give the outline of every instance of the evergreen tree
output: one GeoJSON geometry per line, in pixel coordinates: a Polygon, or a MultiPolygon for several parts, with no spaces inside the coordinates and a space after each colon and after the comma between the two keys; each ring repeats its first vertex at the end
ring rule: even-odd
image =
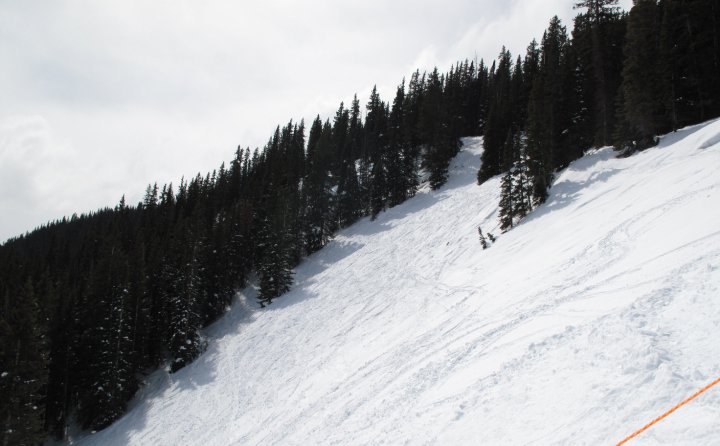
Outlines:
{"type": "Polygon", "coordinates": [[[407,142],[405,138],[404,121],[404,114],[405,92],[404,83],[397,90],[390,114],[388,124],[388,143],[386,161],[387,175],[388,205],[391,207],[401,203],[407,199],[414,180],[410,177],[415,173],[408,170],[404,160],[405,156],[412,156],[406,146],[407,142]]]}
{"type": "Polygon", "coordinates": [[[360,108],[360,103],[356,95],[355,95],[349,111],[349,116],[348,135],[346,140],[347,148],[345,151],[346,154],[344,158],[348,161],[354,161],[358,159],[362,156],[363,132],[363,125],[360,108]]]}
{"type": "Polygon", "coordinates": [[[526,143],[522,134],[516,133],[513,137],[513,150],[515,157],[512,172],[512,195],[513,211],[514,217],[520,220],[524,218],[532,209],[528,161],[526,143]]]}
{"type": "Polygon", "coordinates": [[[405,123],[404,126],[406,130],[405,135],[407,145],[412,148],[419,148],[423,142],[421,135],[422,131],[421,112],[423,105],[425,93],[425,75],[421,75],[419,70],[413,73],[408,84],[407,94],[405,96],[405,103],[403,106],[405,123]]]}
{"type": "Polygon", "coordinates": [[[575,27],[573,31],[573,47],[578,58],[578,71],[582,78],[582,96],[576,99],[587,107],[590,118],[589,123],[593,128],[587,132],[592,134],[595,145],[606,145],[610,143],[614,125],[614,102],[621,81],[620,74],[622,62],[622,44],[624,37],[624,21],[617,5],[617,0],[583,0],[575,4],[576,8],[587,10],[575,18],[575,27]]]}
{"type": "Polygon", "coordinates": [[[329,122],[322,124],[318,116],[312,126],[308,141],[307,167],[306,168],[307,174],[303,182],[303,192],[305,208],[305,249],[307,254],[311,254],[324,246],[330,238],[335,228],[333,217],[335,213],[335,203],[329,176],[330,164],[330,154],[332,150],[332,130],[329,122]]]}
{"type": "Polygon", "coordinates": [[[371,219],[375,219],[378,214],[386,209],[388,184],[386,160],[387,162],[387,148],[383,147],[373,156],[372,164],[369,196],[370,200],[370,211],[371,219]]]}
{"type": "Polygon", "coordinates": [[[43,392],[47,377],[46,365],[47,357],[46,345],[38,317],[38,309],[32,283],[28,281],[12,295],[7,291],[3,297],[0,318],[0,389],[2,396],[0,400],[0,419],[1,425],[0,438],[3,445],[35,445],[44,439],[43,425],[44,413],[42,401],[44,396],[43,392]]]}
{"type": "Polygon", "coordinates": [[[331,164],[330,169],[335,176],[339,176],[342,170],[341,168],[344,160],[350,157],[348,139],[349,135],[350,111],[344,108],[344,103],[341,103],[335,115],[332,126],[331,135],[332,133],[331,142],[333,150],[333,161],[331,164]]]}
{"type": "Polygon", "coordinates": [[[367,112],[364,127],[363,157],[375,161],[384,149],[386,134],[387,119],[385,106],[380,97],[376,87],[374,86],[366,107],[367,112]]]}
{"type": "Polygon", "coordinates": [[[445,165],[442,144],[442,132],[445,124],[443,121],[442,98],[442,84],[438,70],[435,68],[429,76],[426,85],[420,117],[420,126],[422,130],[421,137],[425,147],[422,164],[424,169],[428,172],[430,185],[432,189],[436,189],[446,182],[447,176],[447,165],[445,165]]]}
{"type": "Polygon", "coordinates": [[[480,226],[478,229],[479,239],[483,250],[487,249],[490,246],[488,241],[484,235],[480,226]]]}
{"type": "Polygon", "coordinates": [[[504,232],[510,229],[514,226],[513,217],[515,212],[513,208],[512,194],[513,190],[513,185],[512,170],[507,170],[503,175],[501,180],[500,191],[499,212],[500,228],[502,232],[504,232]]]}
{"type": "Polygon", "coordinates": [[[476,96],[477,100],[476,105],[477,110],[475,115],[476,117],[476,127],[477,134],[484,135],[488,116],[489,104],[490,98],[492,97],[490,89],[490,73],[494,71],[494,62],[492,68],[488,68],[481,59],[477,72],[477,78],[473,84],[477,91],[476,96]]]}
{"type": "Polygon", "coordinates": [[[366,180],[366,189],[369,212],[373,219],[386,208],[388,192],[387,169],[388,145],[388,112],[386,106],[381,100],[376,88],[374,87],[366,106],[367,112],[364,128],[365,129],[364,156],[366,166],[360,166],[364,169],[369,169],[369,176],[366,180]]]}
{"type": "Polygon", "coordinates": [[[358,177],[359,189],[360,213],[362,215],[369,215],[371,207],[370,208],[371,195],[372,189],[373,191],[372,182],[373,178],[371,174],[372,163],[369,157],[363,156],[358,163],[358,177]]]}
{"type": "MultiPolygon", "coordinates": [[[[411,77],[406,94],[404,94],[404,101],[402,105],[402,121],[400,125],[400,129],[395,128],[395,133],[393,136],[396,142],[400,135],[402,139],[401,146],[401,167],[402,171],[401,175],[405,182],[407,198],[415,195],[419,186],[418,160],[420,153],[420,142],[418,129],[421,105],[424,86],[423,86],[418,70],[411,77]]],[[[400,114],[396,112],[392,122],[395,122],[400,114]]],[[[392,109],[395,110],[395,104],[392,109]]]]}
{"type": "MultiPolygon", "coordinates": [[[[137,314],[133,309],[128,258],[122,246],[122,229],[117,227],[110,227],[101,247],[101,260],[91,274],[84,296],[88,312],[82,315],[83,324],[91,323],[82,339],[81,355],[84,365],[83,375],[89,385],[81,394],[81,403],[77,418],[85,426],[97,429],[105,427],[124,413],[126,403],[134,393],[137,387],[136,376],[136,359],[134,340],[137,314]]],[[[119,212],[125,212],[120,205],[119,212]]]]}
{"type": "MultiPolygon", "coordinates": [[[[523,81],[522,103],[526,108],[530,97],[531,91],[539,74],[541,53],[540,48],[536,39],[533,39],[526,49],[526,54],[523,63],[522,71],[524,76],[523,81]]],[[[527,120],[527,110],[525,113],[525,120],[527,120]]],[[[525,121],[522,125],[526,125],[525,121]]]]}
{"type": "Polygon", "coordinates": [[[119,283],[104,292],[106,293],[99,301],[99,309],[104,313],[101,323],[94,328],[96,341],[98,345],[96,362],[92,365],[98,369],[94,374],[98,378],[93,384],[91,411],[87,416],[90,424],[94,429],[99,429],[108,425],[121,416],[125,410],[125,404],[135,392],[137,384],[135,379],[133,338],[132,340],[133,315],[130,309],[130,296],[125,284],[119,283]]]}
{"type": "Polygon", "coordinates": [[[514,222],[515,212],[513,198],[513,175],[514,161],[516,156],[514,152],[515,147],[513,143],[514,135],[509,131],[506,140],[503,146],[502,169],[504,173],[501,180],[500,191],[499,212],[500,228],[503,233],[514,226],[514,222]]]}
{"type": "Polygon", "coordinates": [[[430,187],[435,190],[442,186],[447,180],[449,161],[459,150],[459,145],[450,116],[447,103],[443,101],[443,81],[436,67],[427,79],[420,118],[421,125],[424,130],[421,136],[425,146],[422,162],[422,167],[427,171],[430,187]]]}
{"type": "Polygon", "coordinates": [[[531,208],[530,196],[531,192],[529,187],[526,150],[522,134],[518,132],[509,132],[503,147],[503,174],[500,187],[501,194],[499,205],[500,230],[504,232],[510,229],[515,225],[517,220],[524,218],[529,212],[531,208]]]}
{"type": "Polygon", "coordinates": [[[501,170],[502,147],[508,132],[513,126],[511,86],[511,80],[512,58],[510,52],[503,47],[498,58],[497,70],[492,74],[489,88],[493,92],[485,125],[483,151],[481,158],[481,166],[477,176],[478,184],[481,184],[493,176],[499,174],[501,170]]]}
{"type": "Polygon", "coordinates": [[[362,215],[362,204],[360,196],[360,188],[354,161],[346,161],[344,167],[344,171],[341,177],[341,182],[338,187],[338,221],[339,227],[343,228],[348,226],[355,222],[362,215]]]}
{"type": "Polygon", "coordinates": [[[547,197],[547,191],[552,181],[554,169],[566,163],[569,156],[564,152],[567,148],[566,136],[571,124],[570,114],[564,100],[568,69],[567,58],[567,37],[565,28],[556,16],[550,22],[549,26],[542,39],[540,69],[532,89],[528,106],[527,142],[528,170],[529,180],[532,185],[532,201],[535,206],[543,203],[547,197]]]}
{"type": "Polygon", "coordinates": [[[285,237],[272,229],[270,223],[267,219],[263,219],[259,231],[257,235],[258,239],[259,257],[257,263],[257,270],[259,278],[259,294],[258,298],[262,308],[272,303],[272,300],[287,292],[292,284],[292,272],[289,260],[287,241],[285,237]]]}
{"type": "Polygon", "coordinates": [[[668,96],[663,90],[664,83],[662,79],[663,68],[660,53],[660,10],[655,0],[637,0],[630,13],[628,21],[627,38],[625,46],[625,61],[623,71],[623,118],[631,133],[630,140],[618,141],[618,146],[631,151],[646,148],[655,144],[655,137],[665,125],[664,121],[666,116],[664,105],[668,96]]]}
{"type": "MultiPolygon", "coordinates": [[[[199,309],[200,303],[206,299],[206,294],[201,279],[203,266],[200,262],[202,246],[201,240],[183,242],[185,248],[182,252],[179,265],[175,266],[168,265],[168,281],[171,285],[167,299],[169,314],[169,331],[168,346],[171,362],[170,371],[175,372],[191,362],[205,350],[205,342],[200,333],[202,321],[199,309]]],[[[191,236],[191,232],[188,228],[183,237],[191,236]]]]}
{"type": "Polygon", "coordinates": [[[663,86],[666,97],[664,106],[666,110],[667,124],[672,130],[692,123],[701,122],[720,113],[720,85],[717,74],[720,70],[720,6],[716,0],[664,0],[659,3],[660,15],[660,65],[664,72],[663,86]]]}

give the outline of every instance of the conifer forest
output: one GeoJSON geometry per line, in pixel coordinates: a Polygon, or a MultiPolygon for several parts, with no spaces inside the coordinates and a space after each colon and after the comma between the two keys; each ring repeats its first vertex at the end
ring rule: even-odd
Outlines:
{"type": "Polygon", "coordinates": [[[436,190],[446,182],[449,162],[460,151],[460,137],[484,136],[484,150],[477,183],[501,175],[499,215],[501,229],[506,232],[546,200],[555,173],[593,148],[612,145],[621,157],[656,145],[656,136],[720,115],[720,4],[715,0],[636,0],[630,11],[622,11],[615,0],[585,0],[577,2],[574,23],[566,24],[552,17],[541,39],[530,41],[524,54],[512,54],[503,47],[495,60],[463,60],[444,70],[416,71],[399,83],[393,98],[382,98],[374,88],[367,102],[340,103],[334,115],[279,125],[261,148],[238,147],[231,162],[175,184],[149,184],[140,203],[127,203],[123,196],[115,206],[57,220],[0,244],[0,445],[33,445],[66,436],[70,425],[97,431],[120,417],[148,374],[161,367],[173,373],[196,359],[207,347],[201,331],[224,314],[237,290],[250,285],[258,288],[258,307],[270,306],[293,286],[293,269],[305,257],[323,248],[338,230],[404,202],[425,185],[436,190]]]}

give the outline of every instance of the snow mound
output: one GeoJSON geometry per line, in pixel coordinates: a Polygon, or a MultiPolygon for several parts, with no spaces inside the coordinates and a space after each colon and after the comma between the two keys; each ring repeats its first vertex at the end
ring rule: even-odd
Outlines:
{"type": "MultiPolygon", "coordinates": [[[[294,289],[264,310],[250,309],[251,292],[240,296],[230,313],[210,329],[211,347],[198,361],[172,376],[159,371],[125,417],[105,430],[75,441],[83,445],[338,445],[615,444],[720,375],[720,119],[666,135],[657,147],[621,160],[608,147],[591,152],[558,175],[547,202],[513,230],[501,235],[497,229],[498,177],[478,187],[474,182],[483,143],[470,137],[452,164],[449,183],[437,192],[422,190],[415,198],[378,216],[377,221],[364,220],[342,232],[328,246],[298,267],[294,289]],[[498,238],[492,247],[482,251],[477,236],[478,225],[498,238]]],[[[631,444],[720,444],[720,388],[713,388],[634,440],[631,444]]]]}

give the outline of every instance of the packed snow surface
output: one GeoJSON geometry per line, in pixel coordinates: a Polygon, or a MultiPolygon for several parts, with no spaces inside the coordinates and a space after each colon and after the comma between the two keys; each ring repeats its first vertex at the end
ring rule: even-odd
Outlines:
{"type": "MultiPolygon", "coordinates": [[[[438,191],[421,190],[414,199],[340,232],[330,244],[297,267],[294,289],[263,310],[256,308],[252,291],[241,294],[229,314],[209,329],[210,348],[198,361],[173,375],[157,371],[126,416],[107,429],[74,441],[83,445],[548,445],[553,444],[584,445],[614,444],[720,376],[720,119],[665,136],[657,147],[620,160],[610,148],[593,151],[558,174],[547,202],[505,235],[497,230],[498,177],[479,186],[474,182],[483,143],[469,138],[452,164],[448,183],[438,191]],[[482,251],[478,238],[478,226],[498,237],[494,245],[482,251]]],[[[633,440],[628,444],[720,445],[720,384],[633,440]]]]}

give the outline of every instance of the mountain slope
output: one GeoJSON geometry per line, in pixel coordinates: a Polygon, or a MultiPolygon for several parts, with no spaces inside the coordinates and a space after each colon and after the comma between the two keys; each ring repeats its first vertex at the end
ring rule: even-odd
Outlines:
{"type": "MultiPolygon", "coordinates": [[[[557,177],[548,202],[484,252],[478,245],[477,226],[497,234],[498,178],[477,187],[474,181],[482,148],[480,140],[470,138],[452,165],[449,183],[436,193],[424,189],[413,199],[380,215],[375,221],[364,220],[341,233],[328,246],[298,267],[294,289],[264,310],[249,310],[251,295],[241,296],[229,314],[210,329],[211,347],[199,360],[172,376],[159,371],[127,415],[108,429],[77,441],[82,445],[377,444],[610,444],[620,440],[720,375],[720,157],[720,119],[666,136],[657,147],[621,160],[609,149],[598,150],[577,161],[557,177]]],[[[712,389],[636,439],[633,444],[716,444],[720,439],[720,389],[712,389]]]]}

